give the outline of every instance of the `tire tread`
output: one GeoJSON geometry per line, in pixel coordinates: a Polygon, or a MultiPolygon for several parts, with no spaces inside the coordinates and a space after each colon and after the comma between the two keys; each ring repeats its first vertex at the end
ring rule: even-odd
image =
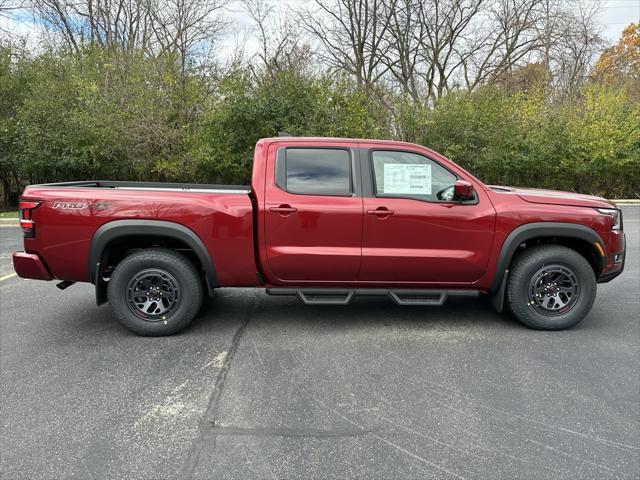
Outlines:
{"type": "Polygon", "coordinates": [[[203,286],[195,265],[184,255],[176,251],[164,248],[150,248],[130,254],[117,265],[109,282],[107,291],[109,303],[116,318],[121,324],[138,335],[145,336],[157,336],[172,335],[186,328],[197,314],[203,301],[203,286]],[[158,264],[160,266],[164,263],[169,265],[178,272],[182,282],[181,288],[184,292],[188,292],[195,297],[186,303],[186,308],[179,317],[174,319],[171,323],[165,325],[158,322],[149,322],[139,319],[129,311],[122,298],[117,298],[118,293],[121,282],[128,281],[130,278],[121,277],[131,265],[146,263],[158,264]]]}

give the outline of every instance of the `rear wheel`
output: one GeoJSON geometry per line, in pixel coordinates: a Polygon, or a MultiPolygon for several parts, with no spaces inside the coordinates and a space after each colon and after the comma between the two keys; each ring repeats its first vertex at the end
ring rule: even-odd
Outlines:
{"type": "Polygon", "coordinates": [[[575,250],[557,245],[542,245],[528,249],[516,258],[512,266],[507,288],[507,297],[511,311],[519,321],[532,328],[547,330],[553,330],[570,328],[581,321],[591,309],[596,295],[596,280],[594,272],[587,260],[575,250]]]}
{"type": "Polygon", "coordinates": [[[137,334],[147,336],[158,336],[174,334],[188,326],[196,315],[203,301],[203,286],[199,275],[194,265],[184,255],[168,249],[152,248],[131,254],[116,266],[108,284],[108,297],[109,303],[118,321],[137,334]]]}

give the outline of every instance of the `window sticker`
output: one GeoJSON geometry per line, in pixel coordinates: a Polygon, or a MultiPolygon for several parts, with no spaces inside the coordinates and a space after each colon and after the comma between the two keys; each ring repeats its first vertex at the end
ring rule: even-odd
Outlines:
{"type": "Polygon", "coordinates": [[[386,163],[384,166],[384,183],[383,194],[421,195],[431,195],[431,186],[432,182],[431,169],[431,165],[427,164],[394,164],[386,163]]]}

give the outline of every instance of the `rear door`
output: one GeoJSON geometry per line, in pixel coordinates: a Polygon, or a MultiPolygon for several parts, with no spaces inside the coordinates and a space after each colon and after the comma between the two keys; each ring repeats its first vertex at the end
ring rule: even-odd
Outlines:
{"type": "Polygon", "coordinates": [[[265,247],[269,270],[279,280],[285,282],[355,282],[360,268],[363,212],[363,201],[359,191],[359,163],[355,161],[357,153],[348,143],[336,143],[328,147],[306,146],[295,144],[291,146],[271,145],[268,155],[268,169],[275,173],[274,177],[268,176],[267,182],[271,179],[272,185],[267,184],[265,191],[265,247]]]}
{"type": "Polygon", "coordinates": [[[491,250],[494,228],[495,210],[484,192],[474,181],[476,200],[461,202],[452,201],[453,185],[457,179],[468,180],[420,151],[403,150],[373,149],[363,152],[363,178],[368,178],[370,184],[364,187],[363,257],[359,280],[363,282],[396,283],[469,284],[477,280],[484,274],[491,250]]]}

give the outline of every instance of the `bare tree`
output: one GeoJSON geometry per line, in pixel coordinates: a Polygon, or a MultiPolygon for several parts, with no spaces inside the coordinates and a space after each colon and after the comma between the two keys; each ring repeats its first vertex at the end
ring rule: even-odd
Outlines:
{"type": "Polygon", "coordinates": [[[387,72],[388,66],[382,61],[386,54],[385,50],[389,44],[386,40],[389,27],[389,13],[395,9],[395,0],[344,0],[314,0],[317,9],[303,11],[300,18],[307,31],[320,42],[322,48],[319,53],[320,58],[332,69],[344,72],[355,77],[358,86],[371,87],[387,72]]]}
{"type": "Polygon", "coordinates": [[[32,7],[39,16],[46,27],[62,34],[63,38],[70,47],[77,51],[84,44],[95,44],[106,47],[113,47],[128,51],[136,49],[147,49],[151,43],[151,18],[149,14],[148,5],[144,1],[128,0],[82,0],[78,1],[68,0],[32,0],[32,7]]]}
{"type": "Polygon", "coordinates": [[[565,0],[543,0],[540,6],[541,12],[541,16],[538,21],[536,27],[540,38],[542,59],[543,65],[549,70],[551,67],[551,51],[554,45],[560,40],[559,32],[562,28],[563,18],[562,6],[565,0]]]}
{"type": "Polygon", "coordinates": [[[189,55],[206,45],[211,45],[225,26],[222,11],[228,0],[32,0],[34,9],[39,15],[45,25],[60,32],[70,47],[77,51],[83,44],[93,44],[130,51],[138,49],[155,54],[158,50],[179,54],[183,73],[186,69],[189,55]]]}
{"type": "Polygon", "coordinates": [[[420,5],[419,0],[398,0],[395,4],[388,7],[389,28],[388,29],[386,54],[382,57],[382,61],[387,67],[392,76],[398,84],[402,93],[408,95],[414,101],[420,101],[421,94],[419,72],[422,55],[421,46],[424,42],[426,25],[420,21],[420,5]]]}
{"type": "Polygon", "coordinates": [[[396,8],[390,10],[389,41],[389,47],[386,51],[385,62],[403,92],[408,93],[413,100],[434,103],[451,89],[463,86],[472,89],[514,67],[523,64],[539,44],[537,33],[534,28],[539,14],[537,7],[542,0],[445,0],[397,0],[396,8]]]}
{"type": "MultiPolygon", "coordinates": [[[[313,8],[300,8],[294,15],[266,0],[244,0],[248,13],[254,24],[254,34],[259,48],[249,63],[270,73],[312,67],[310,41],[315,49],[316,64],[334,73],[351,77],[357,85],[370,91],[381,85],[402,93],[413,101],[432,105],[454,88],[473,90],[484,84],[505,78],[526,66],[535,64],[537,74],[546,69],[554,85],[565,91],[571,90],[583,80],[600,46],[595,19],[596,7],[586,7],[583,0],[312,0],[313,8]]],[[[131,51],[139,49],[151,54],[168,52],[177,55],[184,79],[194,66],[201,66],[225,27],[224,10],[229,0],[30,0],[45,25],[56,30],[72,49],[78,50],[87,43],[131,51]]],[[[0,14],[8,3],[21,0],[0,0],[0,14]]]]}
{"type": "Polygon", "coordinates": [[[202,53],[197,51],[210,47],[223,31],[226,25],[222,12],[228,0],[161,0],[157,3],[149,3],[149,9],[154,36],[163,51],[177,53],[180,59],[182,72],[186,72],[188,59],[191,53],[202,53]]]}
{"type": "Polygon", "coordinates": [[[287,14],[288,12],[278,11],[264,0],[245,0],[245,4],[250,17],[255,25],[257,41],[259,45],[257,54],[255,56],[259,61],[261,67],[269,74],[275,74],[282,71],[301,71],[307,68],[311,60],[311,50],[309,45],[304,41],[301,29],[292,16],[287,14]]]}
{"type": "Polygon", "coordinates": [[[483,28],[478,29],[472,42],[472,46],[462,63],[464,74],[464,80],[467,88],[472,89],[483,83],[492,80],[532,61],[543,43],[536,27],[542,16],[543,11],[541,7],[544,0],[501,0],[491,7],[483,21],[483,28]]]}
{"type": "Polygon", "coordinates": [[[128,52],[138,48],[145,49],[149,47],[151,39],[150,14],[148,7],[144,2],[133,0],[84,0],[83,4],[77,4],[74,8],[76,15],[83,19],[88,26],[88,37],[91,42],[104,46],[117,46],[128,52]]]}
{"type": "Polygon", "coordinates": [[[588,4],[580,3],[573,8],[565,11],[557,25],[556,32],[557,41],[552,44],[549,50],[549,67],[552,71],[554,84],[557,90],[563,94],[568,94],[576,90],[587,78],[596,56],[602,51],[604,44],[597,21],[597,15],[599,11],[599,5],[595,3],[588,4]]]}
{"type": "Polygon", "coordinates": [[[324,16],[313,15],[306,11],[303,20],[309,31],[321,43],[320,57],[335,69],[345,71],[354,76],[359,84],[371,85],[383,79],[389,79],[414,101],[434,103],[451,89],[463,86],[472,89],[514,67],[525,64],[540,45],[536,22],[540,17],[539,5],[543,0],[394,0],[383,3],[372,0],[315,0],[324,16]]]}
{"type": "Polygon", "coordinates": [[[426,68],[423,74],[427,87],[428,96],[434,101],[442,97],[451,87],[451,80],[469,55],[468,51],[463,47],[467,42],[467,37],[476,19],[481,13],[486,0],[429,0],[422,3],[420,11],[420,21],[426,25],[424,38],[421,42],[423,58],[426,68]]]}
{"type": "MultiPolygon", "coordinates": [[[[15,13],[19,12],[23,7],[23,0],[0,0],[0,20],[4,18],[7,19],[11,19],[15,13]]],[[[6,39],[8,44],[9,40],[12,36],[11,32],[4,29],[0,23],[0,43],[4,44],[6,39]]]]}
{"type": "Polygon", "coordinates": [[[0,15],[5,17],[10,15],[17,10],[23,7],[23,2],[20,0],[0,0],[0,15]]]}
{"type": "Polygon", "coordinates": [[[77,52],[85,40],[86,30],[82,20],[77,16],[75,6],[66,0],[33,0],[32,6],[39,16],[43,24],[49,29],[54,30],[59,33],[70,48],[77,52]]]}

